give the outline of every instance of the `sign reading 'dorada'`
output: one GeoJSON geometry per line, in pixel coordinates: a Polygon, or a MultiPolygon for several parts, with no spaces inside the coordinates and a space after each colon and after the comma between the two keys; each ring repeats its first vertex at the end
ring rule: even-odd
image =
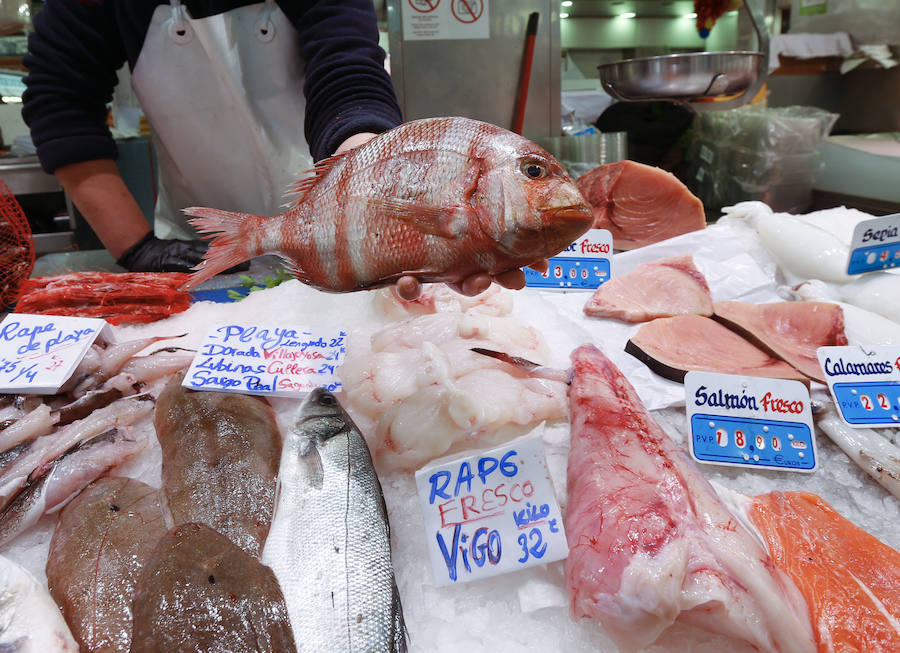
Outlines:
{"type": "Polygon", "coordinates": [[[900,422],[900,346],[880,346],[868,348],[845,346],[841,347],[823,347],[818,349],[817,355],[826,377],[827,384],[843,420],[849,425],[855,427],[896,427],[900,422]]]}
{"type": "Polygon", "coordinates": [[[435,582],[439,586],[474,580],[563,559],[569,554],[560,510],[551,486],[540,438],[532,437],[474,455],[425,467],[416,472],[416,482],[424,518],[428,550],[435,582]]]}
{"type": "Polygon", "coordinates": [[[526,286],[551,289],[574,290],[594,290],[611,278],[612,237],[610,231],[603,229],[591,229],[578,240],[569,245],[564,251],[549,259],[549,270],[544,274],[525,267],[526,286]]]}
{"type": "Polygon", "coordinates": [[[780,469],[808,472],[816,470],[817,458],[808,388],[798,381],[691,371],[685,377],[686,409],[691,438],[691,455],[700,463],[780,469]]]}
{"type": "Polygon", "coordinates": [[[10,314],[0,322],[0,392],[17,392],[33,394],[54,394],[69,378],[92,344],[102,332],[104,338],[110,339],[110,329],[103,319],[62,316],[22,314],[10,314]]]}
{"type": "Polygon", "coordinates": [[[344,359],[346,348],[346,331],[335,329],[226,324],[212,327],[207,334],[184,379],[183,386],[198,390],[210,390],[274,396],[294,396],[304,394],[320,386],[334,392],[342,388],[336,371],[344,359]]]}
{"type": "Polygon", "coordinates": [[[866,272],[892,268],[900,265],[900,213],[862,221],[855,226],[850,248],[850,257],[848,265],[848,274],[858,274],[866,272]]]}

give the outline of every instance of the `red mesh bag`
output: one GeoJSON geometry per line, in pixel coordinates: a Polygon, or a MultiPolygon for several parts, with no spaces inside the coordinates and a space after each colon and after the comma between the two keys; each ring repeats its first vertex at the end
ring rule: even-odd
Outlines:
{"type": "Polygon", "coordinates": [[[4,182],[0,179],[0,309],[11,306],[16,299],[21,282],[29,277],[34,267],[35,255],[32,233],[26,217],[19,204],[4,182]]]}

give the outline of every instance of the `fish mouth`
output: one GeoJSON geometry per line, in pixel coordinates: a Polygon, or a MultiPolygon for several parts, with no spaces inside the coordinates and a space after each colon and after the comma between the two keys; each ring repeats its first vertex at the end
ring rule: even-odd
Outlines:
{"type": "Polygon", "coordinates": [[[591,208],[584,204],[579,204],[549,209],[543,211],[543,218],[551,220],[588,220],[593,221],[593,212],[591,208]]]}

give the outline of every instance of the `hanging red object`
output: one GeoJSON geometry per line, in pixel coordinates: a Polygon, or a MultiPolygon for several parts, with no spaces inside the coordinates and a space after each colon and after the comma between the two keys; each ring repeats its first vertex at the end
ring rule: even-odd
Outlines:
{"type": "Polygon", "coordinates": [[[532,12],[529,17],[526,32],[526,41],[522,64],[521,77],[519,87],[519,95],[511,131],[517,134],[521,135],[523,127],[526,104],[530,81],[535,43],[537,32],[539,16],[539,12],[532,12]]]}
{"type": "Polygon", "coordinates": [[[33,269],[35,261],[34,241],[29,223],[21,207],[5,183],[0,179],[0,310],[11,306],[17,296],[21,283],[29,277],[33,269]]]}

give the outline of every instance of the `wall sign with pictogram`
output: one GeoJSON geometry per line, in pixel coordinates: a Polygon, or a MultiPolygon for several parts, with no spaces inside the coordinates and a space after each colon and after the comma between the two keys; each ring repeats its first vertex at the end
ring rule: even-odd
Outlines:
{"type": "Polygon", "coordinates": [[[403,39],[408,41],[415,40],[484,39],[490,38],[489,0],[405,0],[401,5],[403,29],[403,39]]]}

